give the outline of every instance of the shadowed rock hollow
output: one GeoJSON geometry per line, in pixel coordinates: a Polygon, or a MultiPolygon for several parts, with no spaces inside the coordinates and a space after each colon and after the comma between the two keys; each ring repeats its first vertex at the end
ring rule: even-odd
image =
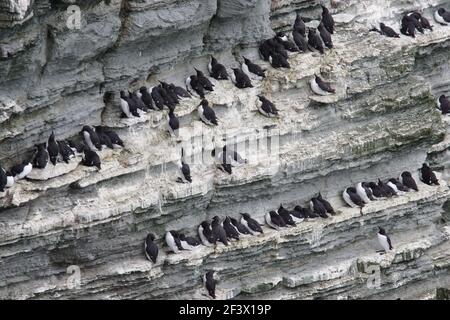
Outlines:
{"type": "Polygon", "coordinates": [[[274,69],[264,62],[256,60],[268,70],[266,80],[253,82],[254,88],[239,90],[229,81],[215,82],[215,91],[207,95],[220,120],[219,127],[207,128],[197,119],[198,98],[186,99],[175,109],[182,125],[180,142],[169,139],[165,130],[167,111],[151,112],[137,119],[120,119],[118,90],[135,90],[143,85],[152,86],[160,79],[182,85],[195,66],[205,71],[211,53],[229,68],[239,65],[242,55],[258,60],[258,42],[274,35],[274,31],[289,31],[297,11],[307,18],[317,19],[321,12],[319,1],[195,0],[138,0],[80,1],[81,29],[68,29],[66,7],[77,1],[0,0],[0,162],[7,167],[33,155],[33,145],[45,141],[53,130],[59,139],[77,136],[83,124],[112,126],[125,142],[125,149],[101,151],[102,168],[100,172],[76,164],[50,166],[19,182],[0,197],[0,297],[24,299],[66,298],[209,299],[200,280],[206,270],[216,270],[220,280],[217,286],[217,298],[254,299],[358,299],[433,298],[437,288],[450,288],[450,238],[448,199],[448,122],[435,107],[438,95],[450,93],[450,27],[439,26],[432,17],[437,7],[449,5],[446,0],[387,1],[355,0],[325,1],[336,21],[335,48],[324,55],[310,53],[290,55],[291,70],[274,69]],[[263,223],[264,214],[282,204],[289,208],[303,204],[320,191],[335,207],[339,213],[331,219],[303,222],[297,227],[277,232],[265,228],[264,235],[245,238],[228,246],[167,255],[163,237],[166,230],[178,230],[193,235],[201,220],[247,212],[263,223]],[[423,161],[429,162],[443,180],[440,186],[432,187],[418,182],[421,191],[367,204],[362,217],[357,209],[347,208],[341,198],[344,188],[363,180],[387,179],[409,169],[416,178],[423,161]],[[413,38],[388,39],[368,30],[382,21],[398,30],[402,15],[409,10],[419,10],[434,24],[434,31],[413,38]],[[241,149],[250,164],[235,169],[232,176],[216,170],[208,155],[215,146],[222,146],[224,138],[241,149]],[[334,84],[337,94],[324,98],[313,95],[308,82],[318,72],[334,84]],[[176,163],[183,145],[192,170],[193,184],[176,184],[176,163]],[[161,253],[155,266],[144,258],[143,242],[148,232],[156,233],[161,253]],[[280,111],[280,118],[268,119],[255,112],[259,92],[272,100],[280,111]],[[376,234],[379,224],[391,235],[395,251],[382,256],[377,253],[376,234]],[[80,272],[80,285],[72,285],[74,265],[80,272]],[[373,272],[381,276],[372,282],[373,272]]]}

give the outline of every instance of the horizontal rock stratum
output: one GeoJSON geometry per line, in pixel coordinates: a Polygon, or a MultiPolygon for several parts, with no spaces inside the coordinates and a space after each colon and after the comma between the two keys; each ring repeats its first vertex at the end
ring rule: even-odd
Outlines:
{"type": "Polygon", "coordinates": [[[76,137],[84,124],[111,126],[125,142],[125,148],[100,152],[102,167],[100,172],[73,162],[37,171],[0,197],[0,298],[9,299],[181,299],[209,299],[200,279],[208,269],[218,274],[217,297],[221,299],[433,299],[437,288],[450,288],[449,202],[448,174],[449,122],[436,108],[437,96],[450,93],[450,27],[438,25],[432,17],[435,10],[449,1],[375,1],[367,0],[325,1],[336,21],[334,48],[323,55],[314,52],[290,55],[290,70],[274,69],[259,59],[257,45],[278,31],[289,31],[298,11],[306,18],[318,19],[321,11],[318,0],[198,0],[176,1],[91,0],[80,3],[80,28],[69,29],[66,23],[70,1],[42,1],[0,0],[0,162],[8,167],[32,155],[34,145],[45,141],[53,130],[59,139],[76,137]],[[229,68],[237,66],[243,54],[268,69],[264,81],[253,81],[254,88],[238,89],[229,81],[214,81],[215,91],[206,96],[221,122],[213,129],[201,123],[197,115],[198,98],[186,99],[175,109],[182,125],[180,141],[169,139],[165,131],[167,111],[155,111],[134,119],[120,119],[119,91],[155,85],[159,79],[182,85],[194,66],[206,72],[211,53],[229,68]],[[175,229],[193,235],[202,220],[248,212],[262,223],[266,213],[282,204],[288,208],[304,204],[320,191],[333,204],[338,214],[326,220],[304,221],[296,227],[275,231],[265,227],[263,235],[245,238],[230,245],[168,255],[163,233],[175,229]],[[425,160],[437,171],[442,183],[436,187],[418,182],[419,191],[368,204],[360,216],[359,209],[347,208],[341,197],[343,189],[358,182],[397,177],[406,169],[417,178],[418,170],[425,160]],[[434,31],[393,40],[367,30],[383,21],[398,30],[402,15],[409,10],[419,10],[434,24],[434,31]],[[250,162],[228,175],[217,170],[208,155],[226,139],[243,151],[250,162]],[[335,96],[316,97],[309,88],[309,80],[319,72],[337,88],[335,96]],[[193,184],[176,184],[176,166],[182,145],[191,168],[193,184]],[[149,231],[156,234],[161,253],[155,266],[144,257],[142,244],[149,231]],[[257,94],[263,94],[276,104],[280,118],[265,118],[256,111],[257,94]],[[386,228],[394,244],[394,251],[384,255],[377,254],[376,234],[378,225],[386,228]]]}

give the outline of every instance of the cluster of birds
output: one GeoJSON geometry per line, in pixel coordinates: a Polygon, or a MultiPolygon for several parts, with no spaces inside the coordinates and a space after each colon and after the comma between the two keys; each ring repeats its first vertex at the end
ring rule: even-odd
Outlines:
{"type": "MultiPolygon", "coordinates": [[[[313,51],[317,51],[324,55],[326,48],[333,49],[332,35],[334,32],[334,20],[328,9],[322,5],[322,11],[321,20],[317,28],[307,28],[303,19],[300,14],[297,14],[293,27],[292,36],[292,40],[285,34],[281,32],[277,33],[275,37],[266,40],[261,43],[259,47],[259,51],[262,59],[269,62],[275,68],[291,68],[288,61],[289,53],[313,51]],[[306,39],[307,30],[308,34],[306,39]]],[[[310,82],[311,89],[315,94],[322,95],[329,95],[335,93],[335,89],[332,88],[331,84],[323,80],[319,75],[316,75],[310,82]]]]}
{"type": "MultiPolygon", "coordinates": [[[[210,223],[207,219],[201,223],[197,229],[198,237],[191,237],[174,230],[167,231],[165,235],[165,241],[171,253],[178,253],[185,250],[190,251],[195,250],[201,246],[214,247],[221,243],[227,247],[231,241],[239,241],[241,237],[264,233],[262,225],[247,213],[241,213],[240,220],[227,215],[223,220],[216,215],[210,223]]],[[[366,204],[379,199],[392,197],[412,190],[420,191],[410,171],[403,171],[398,178],[391,178],[384,182],[379,178],[378,183],[372,182],[360,182],[354,187],[347,187],[343,193],[343,200],[351,207],[358,207],[362,209],[366,204]]],[[[297,205],[291,210],[286,209],[281,203],[277,211],[273,210],[264,215],[265,223],[271,228],[277,230],[284,228],[294,227],[299,223],[307,219],[324,218],[337,214],[330,202],[323,198],[320,192],[316,197],[311,198],[309,205],[304,207],[297,205]]],[[[148,260],[156,263],[159,250],[155,242],[156,236],[150,232],[144,242],[144,251],[148,260]]],[[[431,168],[425,162],[419,171],[419,177],[422,182],[428,185],[439,185],[439,181],[431,168]]],[[[384,253],[393,249],[391,241],[385,230],[380,227],[377,236],[384,253]]],[[[210,295],[215,298],[214,292],[215,282],[212,270],[207,272],[205,285],[210,295]]]]}
{"type": "MultiPolygon", "coordinates": [[[[426,29],[433,31],[433,27],[430,23],[429,20],[420,13],[416,11],[412,11],[407,13],[402,17],[401,24],[400,33],[406,36],[411,36],[409,37],[415,38],[417,31],[423,34],[426,29]]],[[[434,14],[435,21],[444,26],[450,25],[450,12],[445,10],[444,8],[439,8],[434,14]]],[[[399,38],[400,34],[398,33],[392,28],[388,26],[383,23],[380,23],[380,30],[375,27],[370,30],[380,33],[382,35],[393,38],[399,38]]]]}
{"type": "MultiPolygon", "coordinates": [[[[405,171],[400,174],[399,178],[390,178],[385,182],[378,178],[378,183],[374,182],[360,182],[354,187],[349,187],[344,190],[343,195],[344,200],[351,208],[359,207],[361,210],[361,215],[364,206],[369,203],[378,199],[387,198],[403,194],[412,190],[419,191],[417,184],[410,171],[405,171]]],[[[433,171],[425,162],[419,171],[419,177],[422,182],[428,185],[439,185],[439,181],[433,171]]]]}
{"type": "Polygon", "coordinates": [[[31,161],[25,160],[21,163],[14,166],[8,171],[4,170],[0,164],[0,192],[4,192],[6,188],[12,187],[16,181],[24,178],[32,172],[33,168],[40,169],[46,168],[49,160],[55,167],[59,161],[67,163],[78,154],[82,155],[82,159],[81,164],[86,166],[95,167],[101,170],[101,161],[99,156],[96,151],[101,151],[104,147],[112,149],[125,146],[122,140],[111,128],[104,126],[97,126],[93,127],[84,125],[80,133],[84,139],[81,143],[71,139],[60,140],[56,140],[54,132],[52,132],[47,142],[36,145],[36,149],[31,161]]]}

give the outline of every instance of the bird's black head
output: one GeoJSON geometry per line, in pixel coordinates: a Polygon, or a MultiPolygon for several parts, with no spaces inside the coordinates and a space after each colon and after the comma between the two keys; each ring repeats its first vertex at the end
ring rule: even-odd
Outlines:
{"type": "Polygon", "coordinates": [[[275,216],[278,214],[274,211],[270,211],[269,213],[271,217],[275,216]]]}
{"type": "Polygon", "coordinates": [[[384,229],[384,228],[378,226],[379,232],[381,235],[385,235],[386,233],[384,229]]]}
{"type": "Polygon", "coordinates": [[[217,63],[217,59],[213,56],[211,54],[211,62],[213,63],[217,63]]]}
{"type": "Polygon", "coordinates": [[[217,221],[216,222],[220,221],[220,218],[218,216],[214,216],[213,219],[213,221],[217,221]]]}
{"type": "Polygon", "coordinates": [[[441,15],[445,13],[447,11],[443,8],[439,8],[438,11],[439,14],[441,15]]]}
{"type": "Polygon", "coordinates": [[[283,205],[281,204],[280,203],[279,210],[284,209],[283,205]]]}
{"type": "Polygon", "coordinates": [[[383,28],[385,27],[385,24],[384,23],[380,23],[380,27],[383,28]]]}
{"type": "Polygon", "coordinates": [[[208,106],[208,101],[206,99],[202,99],[202,102],[201,100],[200,105],[204,106],[208,106]]]}
{"type": "Polygon", "coordinates": [[[147,90],[147,87],[143,86],[138,90],[142,93],[147,92],[148,88],[147,90]]]}
{"type": "Polygon", "coordinates": [[[178,232],[174,230],[170,230],[169,232],[174,238],[178,238],[179,237],[179,233],[178,232]]]}
{"type": "Polygon", "coordinates": [[[210,225],[208,221],[203,221],[201,224],[202,227],[205,228],[209,228],[210,225]]]}
{"type": "Polygon", "coordinates": [[[248,218],[251,216],[247,213],[241,213],[241,214],[244,218],[248,218]]]}
{"type": "Polygon", "coordinates": [[[149,240],[154,241],[155,239],[155,235],[153,233],[149,233],[147,236],[147,240],[149,240]]]}

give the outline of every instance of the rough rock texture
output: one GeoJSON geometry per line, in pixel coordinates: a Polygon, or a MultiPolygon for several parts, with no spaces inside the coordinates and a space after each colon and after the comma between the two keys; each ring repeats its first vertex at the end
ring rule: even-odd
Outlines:
{"type": "Polygon", "coordinates": [[[219,272],[218,297],[223,298],[274,299],[433,298],[437,288],[450,288],[449,192],[448,122],[436,108],[436,96],[450,93],[450,28],[437,25],[432,18],[432,12],[447,1],[333,1],[332,9],[337,25],[334,49],[323,56],[313,53],[290,56],[291,70],[275,70],[265,63],[269,75],[263,82],[253,81],[255,88],[239,90],[228,81],[217,83],[215,91],[207,96],[221,120],[217,128],[206,128],[197,118],[198,99],[186,99],[176,110],[182,125],[181,142],[168,139],[165,129],[167,112],[152,112],[138,119],[119,119],[117,90],[155,84],[159,78],[182,84],[194,65],[204,70],[211,52],[231,68],[242,53],[256,59],[258,41],[273,35],[273,30],[288,30],[297,11],[314,20],[321,14],[318,1],[188,0],[82,1],[81,29],[68,30],[66,7],[74,1],[34,1],[27,7],[24,1],[0,0],[0,160],[5,167],[31,154],[33,144],[44,141],[53,129],[60,139],[76,135],[84,124],[104,124],[115,128],[127,144],[124,149],[101,152],[102,168],[101,172],[74,164],[49,166],[0,196],[0,297],[27,299],[52,298],[184,298],[207,299],[200,278],[208,268],[219,272]],[[302,222],[298,227],[277,232],[265,228],[265,234],[222,246],[174,255],[164,253],[163,233],[171,228],[193,234],[204,218],[249,212],[262,222],[264,214],[282,203],[289,207],[303,203],[320,190],[340,212],[329,220],[302,222]],[[439,188],[419,184],[419,192],[369,204],[361,217],[359,210],[346,208],[340,196],[344,188],[359,181],[396,176],[405,169],[416,173],[424,160],[429,162],[443,180],[439,188]],[[402,13],[409,9],[422,10],[436,28],[434,32],[412,38],[388,39],[367,31],[380,20],[397,27],[402,13]],[[208,154],[225,139],[240,148],[250,162],[229,176],[215,169],[208,154]],[[337,94],[325,98],[312,95],[308,82],[319,71],[336,85],[337,94]],[[255,112],[256,94],[263,93],[280,108],[280,119],[268,119],[255,112]],[[141,249],[147,232],[155,232],[162,252],[155,266],[146,260],[141,249]],[[176,184],[176,165],[183,145],[192,170],[193,184],[176,184]],[[384,225],[393,240],[395,251],[386,255],[376,253],[376,229],[384,225]],[[73,270],[80,270],[80,283],[73,286],[73,270]],[[370,285],[372,271],[381,276],[370,285]]]}

